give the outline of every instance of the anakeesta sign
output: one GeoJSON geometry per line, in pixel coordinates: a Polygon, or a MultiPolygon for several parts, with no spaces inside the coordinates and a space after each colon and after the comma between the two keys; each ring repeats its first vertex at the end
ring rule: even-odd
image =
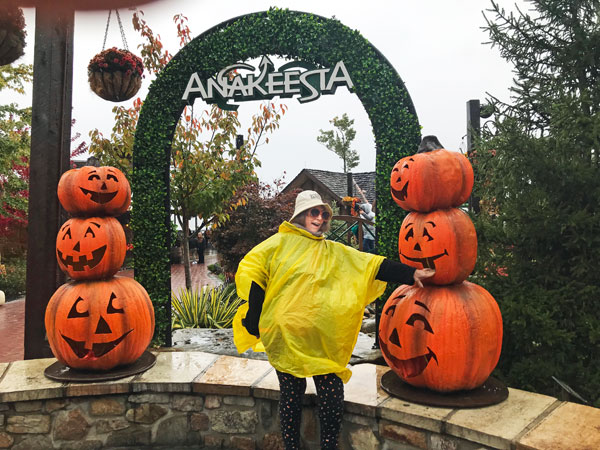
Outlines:
{"type": "Polygon", "coordinates": [[[353,83],[343,61],[338,61],[333,68],[318,68],[311,64],[300,61],[288,62],[275,71],[273,63],[267,56],[263,56],[258,67],[259,71],[258,75],[254,66],[243,63],[234,64],[221,69],[215,78],[201,79],[198,73],[194,72],[190,77],[181,100],[188,102],[199,96],[208,103],[215,103],[223,110],[236,110],[240,105],[228,101],[238,102],[254,100],[271,99],[277,96],[284,98],[298,96],[299,103],[304,103],[316,100],[323,94],[334,94],[338,86],[345,86],[349,89],[355,87],[353,83]]]}

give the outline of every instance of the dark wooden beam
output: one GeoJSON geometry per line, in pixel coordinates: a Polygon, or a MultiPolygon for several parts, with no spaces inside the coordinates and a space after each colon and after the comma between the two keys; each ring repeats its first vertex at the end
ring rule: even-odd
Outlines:
{"type": "Polygon", "coordinates": [[[36,10],[32,115],[28,232],[27,277],[25,312],[25,359],[31,359],[52,356],[45,334],[44,316],[47,303],[58,286],[64,283],[65,279],[57,264],[55,253],[55,243],[58,229],[66,217],[58,202],[56,191],[60,175],[69,168],[71,133],[72,84],[73,70],[73,41],[74,11],[58,11],[49,4],[39,6],[36,10]]]}
{"type": "Polygon", "coordinates": [[[474,142],[480,135],[480,101],[476,99],[474,100],[469,100],[467,103],[467,152],[472,151],[474,146],[474,142]]]}
{"type": "MultiPolygon", "coordinates": [[[[471,158],[474,147],[474,143],[481,135],[480,115],[481,108],[480,101],[476,99],[467,101],[467,156],[471,158]]],[[[475,196],[471,193],[468,200],[468,205],[469,211],[478,214],[480,211],[479,198],[475,196]]],[[[473,170],[478,170],[475,166],[473,170]]]]}

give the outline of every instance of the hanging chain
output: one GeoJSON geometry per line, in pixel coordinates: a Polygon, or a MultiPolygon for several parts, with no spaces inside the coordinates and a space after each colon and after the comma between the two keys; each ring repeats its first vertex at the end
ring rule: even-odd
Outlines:
{"type": "MultiPolygon", "coordinates": [[[[117,9],[115,9],[115,11],[123,43],[124,47],[124,49],[128,51],[128,47],[124,31],[119,13],[117,9]]],[[[106,26],[103,44],[102,46],[102,50],[104,50],[106,43],[109,27],[111,16],[112,10],[109,10],[106,26]]]]}
{"type": "Polygon", "coordinates": [[[106,25],[104,39],[102,47],[102,51],[104,50],[108,33],[109,26],[110,22],[111,14],[112,10],[109,10],[108,17],[106,25]]]}
{"type": "Polygon", "coordinates": [[[128,47],[124,31],[119,13],[118,14],[118,10],[115,9],[116,14],[119,26],[122,39],[125,49],[126,50],[128,51],[128,47]]]}

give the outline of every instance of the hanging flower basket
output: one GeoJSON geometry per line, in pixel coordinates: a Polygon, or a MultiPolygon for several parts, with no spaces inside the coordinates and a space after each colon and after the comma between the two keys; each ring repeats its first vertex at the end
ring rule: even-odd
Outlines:
{"type": "Polygon", "coordinates": [[[25,23],[23,13],[21,9],[17,7],[15,3],[9,1],[0,6],[0,66],[11,64],[24,54],[25,40],[26,32],[24,31],[25,23]]]}
{"type": "Polygon", "coordinates": [[[141,82],[143,71],[143,64],[140,58],[127,50],[118,49],[115,47],[105,50],[93,57],[88,66],[88,80],[91,88],[97,95],[106,100],[115,102],[119,102],[127,100],[131,98],[137,93],[141,86],[141,82]]]}

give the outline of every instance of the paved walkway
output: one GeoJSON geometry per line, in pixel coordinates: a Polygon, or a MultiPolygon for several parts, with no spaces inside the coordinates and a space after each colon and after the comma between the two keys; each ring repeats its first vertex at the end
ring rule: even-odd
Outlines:
{"type": "MultiPolygon", "coordinates": [[[[25,298],[12,301],[0,306],[0,363],[5,362],[9,362],[24,359],[24,326],[25,298]]],[[[192,286],[216,285],[220,283],[218,277],[208,271],[207,266],[216,262],[217,258],[216,253],[212,251],[207,251],[205,255],[205,264],[191,264],[192,286]]],[[[178,292],[180,288],[185,287],[185,277],[183,264],[171,265],[171,284],[172,290],[178,292]]],[[[133,277],[133,270],[120,271],[117,275],[133,277]]]]}

